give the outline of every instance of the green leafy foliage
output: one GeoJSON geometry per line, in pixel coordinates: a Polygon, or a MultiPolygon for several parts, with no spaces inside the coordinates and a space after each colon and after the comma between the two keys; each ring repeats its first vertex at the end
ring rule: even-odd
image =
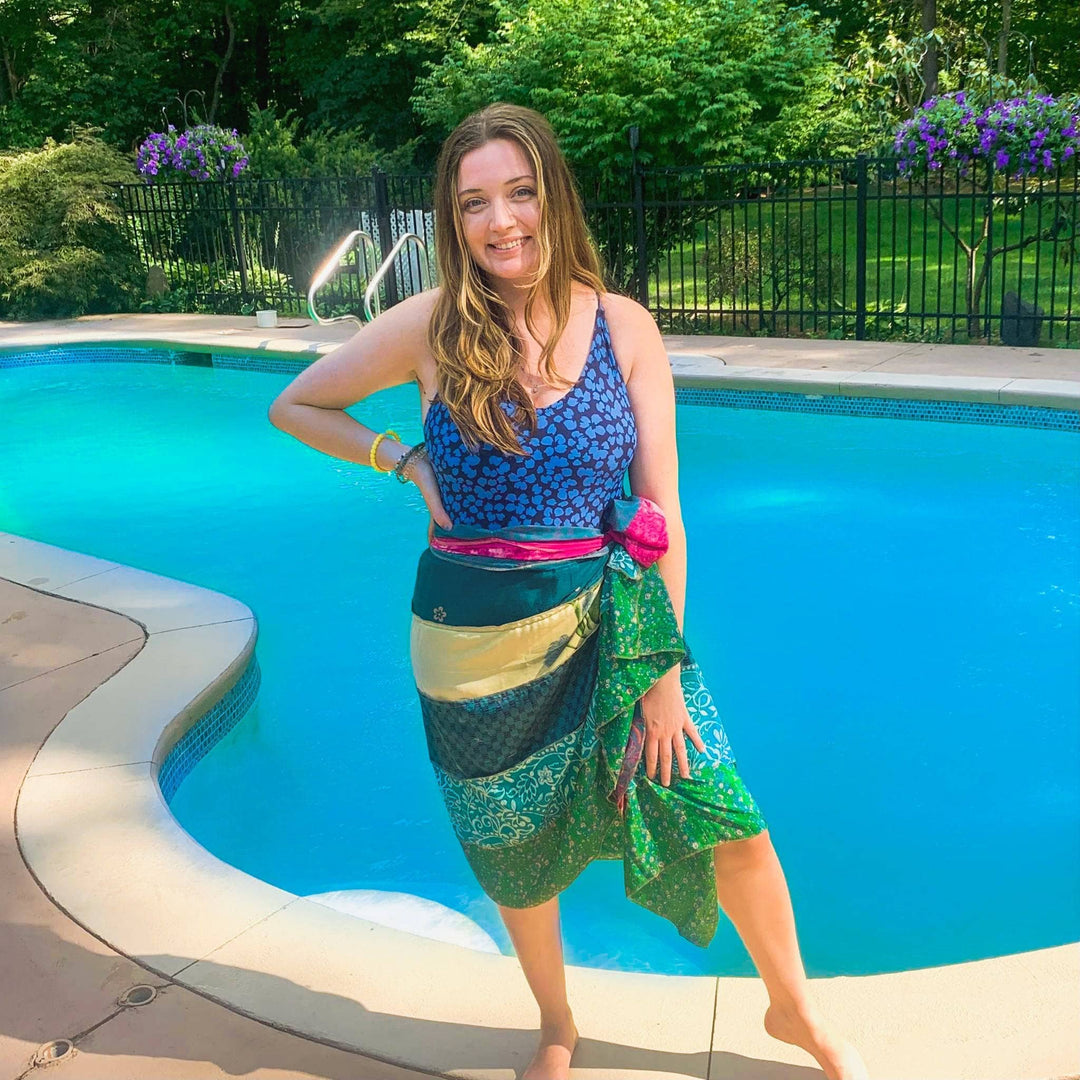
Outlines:
{"type": "MultiPolygon", "coordinates": [[[[284,67],[303,98],[306,124],[363,133],[384,149],[390,149],[421,135],[409,101],[417,80],[428,66],[438,63],[454,46],[475,44],[488,38],[495,24],[494,0],[300,0],[290,31],[283,39],[284,67]]],[[[430,161],[437,145],[426,142],[421,156],[430,161]]]]}
{"type": "Polygon", "coordinates": [[[500,25],[493,41],[472,46],[459,42],[419,84],[413,99],[418,114],[441,135],[467,114],[491,101],[504,100],[536,108],[550,119],[570,160],[614,174],[630,165],[627,128],[639,126],[642,162],[661,165],[748,160],[812,150],[804,137],[808,115],[818,107],[834,73],[829,56],[829,35],[802,9],[788,9],[777,0],[749,4],[718,0],[500,0],[500,25]]]}
{"type": "Polygon", "coordinates": [[[130,161],[92,136],[84,134],[68,145],[48,141],[42,149],[0,157],[0,317],[19,319],[65,317],[130,309],[141,293],[145,278],[108,184],[136,179],[130,161]]]}
{"type": "Polygon", "coordinates": [[[247,276],[248,292],[244,292],[242,277],[237,269],[223,264],[201,264],[183,261],[171,261],[168,266],[169,289],[160,295],[142,300],[137,309],[144,313],[163,313],[184,312],[208,314],[233,314],[250,315],[262,308],[283,306],[282,298],[290,295],[291,283],[286,275],[269,268],[249,263],[247,276]]]}
{"type": "Polygon", "coordinates": [[[249,133],[243,138],[249,160],[244,176],[255,179],[290,179],[368,175],[376,165],[388,172],[407,171],[412,165],[417,140],[406,140],[392,150],[385,150],[352,131],[334,131],[326,127],[317,127],[302,134],[300,119],[290,110],[279,116],[275,107],[260,108],[254,105],[249,113],[248,123],[249,133]]]}

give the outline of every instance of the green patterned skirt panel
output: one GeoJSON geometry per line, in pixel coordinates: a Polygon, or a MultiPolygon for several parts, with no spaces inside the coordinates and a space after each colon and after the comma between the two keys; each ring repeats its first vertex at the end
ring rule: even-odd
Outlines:
{"type": "Polygon", "coordinates": [[[627,897],[672,922],[683,936],[704,947],[716,932],[718,913],[711,850],[719,843],[752,836],[765,828],[765,821],[737,771],[736,762],[708,688],[679,631],[663,579],[655,565],[643,568],[616,542],[596,555],[543,563],[458,556],[427,550],[421,556],[413,599],[412,658],[431,761],[457,837],[484,891],[500,906],[529,908],[564,890],[593,859],[622,859],[627,897]],[[680,665],[684,700],[705,745],[704,752],[687,743],[690,778],[673,777],[669,788],[647,778],[640,753],[643,723],[637,706],[643,694],[676,663],[680,665]]]}

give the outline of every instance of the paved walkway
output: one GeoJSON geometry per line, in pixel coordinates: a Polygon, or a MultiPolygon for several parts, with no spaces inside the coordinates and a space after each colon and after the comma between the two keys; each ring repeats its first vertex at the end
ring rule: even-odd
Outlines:
{"type": "Polygon", "coordinates": [[[119,614],[43,593],[0,579],[0,880],[0,958],[0,1079],[51,1077],[60,1080],[204,1080],[240,1076],[261,1080],[411,1080],[426,1075],[387,1065],[276,1030],[217,1005],[184,988],[166,983],[88,934],[49,900],[27,869],[18,851],[13,820],[17,792],[35,753],[53,727],[77,703],[126,664],[143,647],[143,628],[119,614]],[[61,1038],[74,1040],[75,1054],[50,1064],[34,1066],[34,1056],[42,1044],[61,1038]],[[159,988],[157,998],[145,1006],[120,1008],[117,997],[131,986],[148,983],[159,988]]]}

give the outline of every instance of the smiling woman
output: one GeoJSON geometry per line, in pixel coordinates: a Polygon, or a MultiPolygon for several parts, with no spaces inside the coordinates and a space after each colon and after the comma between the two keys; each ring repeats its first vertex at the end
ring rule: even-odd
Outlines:
{"type": "Polygon", "coordinates": [[[734,924],[769,989],[766,1031],[811,1053],[831,1080],[861,1080],[866,1071],[857,1052],[826,1023],[810,999],[786,883],[760,810],[743,782],[713,699],[682,635],[687,543],[679,499],[673,375],[655,322],[636,302],[607,293],[568,166],[545,119],[529,110],[500,103],[462,120],[440,152],[434,198],[440,288],[399,305],[296,378],[271,408],[272,422],[325,452],[394,472],[418,485],[434,520],[417,568],[412,604],[411,658],[431,763],[458,840],[482,888],[497,905],[540,1010],[540,1046],[522,1080],[566,1080],[578,1034],[567,998],[557,897],[596,859],[622,860],[627,897],[669,920],[687,940],[706,947],[718,928],[718,899],[734,924]],[[409,448],[352,420],[343,410],[377,390],[415,379],[421,388],[426,440],[409,448]]]}

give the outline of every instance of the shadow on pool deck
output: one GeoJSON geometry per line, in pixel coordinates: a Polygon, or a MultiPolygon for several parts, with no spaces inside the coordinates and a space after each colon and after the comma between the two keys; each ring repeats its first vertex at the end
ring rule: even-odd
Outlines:
{"type": "MultiPolygon", "coordinates": [[[[173,1080],[205,1080],[225,1076],[341,1080],[407,1080],[425,1075],[282,1031],[226,1008],[122,956],[76,924],[48,899],[22,861],[15,838],[14,810],[21,779],[45,736],[73,706],[128,663],[143,648],[143,629],[126,617],[0,579],[0,796],[6,817],[0,835],[0,950],[6,971],[0,993],[0,1077],[37,1077],[45,1067],[59,1080],[173,1080]],[[60,1037],[74,1041],[75,1054],[45,1066],[32,1067],[37,1047],[60,1037]],[[120,1008],[116,998],[132,985],[145,982],[160,988],[157,998],[145,1006],[120,1008]]],[[[585,1035],[575,1057],[575,1074],[590,1077],[730,1077],[736,1080],[812,1080],[818,1069],[725,1052],[678,1054],[591,1040],[585,1035]]],[[[534,1030],[483,1028],[383,1015],[396,1046],[435,1045],[445,1048],[446,1070],[466,1070],[509,1080],[515,1073],[507,1063],[526,1061],[536,1039],[534,1030]]],[[[328,1012],[357,1022],[372,1015],[360,1002],[338,995],[317,993],[275,976],[200,960],[206,983],[246,981],[278,1000],[296,997],[297,1023],[328,1012]]],[[[161,956],[161,969],[176,970],[177,958],[161,956]]]]}
{"type": "MultiPolygon", "coordinates": [[[[142,627],[120,614],[0,579],[0,797],[6,816],[0,832],[0,945],[5,977],[0,985],[0,1078],[37,1077],[45,1066],[30,1068],[37,1046],[57,1038],[74,1039],[76,1053],[47,1066],[59,1080],[205,1080],[235,1075],[267,1080],[408,1080],[424,1075],[274,1028],[216,1003],[122,956],[76,924],[47,898],[21,860],[13,826],[17,791],[36,750],[62,716],[139,654],[144,638],[142,627]],[[146,1007],[119,1009],[116,998],[141,981],[163,988],[146,1007]]],[[[973,1080],[1061,1077],[1080,1066],[1077,948],[1067,948],[890,977],[887,991],[854,981],[831,1004],[862,1047],[877,1080],[967,1077],[973,1080]]],[[[719,1013],[713,1052],[671,1053],[587,1038],[588,1024],[572,1073],[577,1080],[653,1080],[708,1076],[748,1080],[811,1080],[821,1072],[797,1061],[804,1055],[767,1039],[759,1027],[765,992],[756,980],[720,980],[719,1013]],[[727,995],[726,983],[747,983],[736,1000],[727,995]]],[[[393,1046],[435,1048],[446,1067],[491,1080],[510,1080],[533,1048],[534,1032],[516,1028],[481,1027],[379,1014],[341,993],[315,994],[299,982],[249,969],[202,960],[202,987],[254,985],[276,999],[287,1022],[318,1032],[321,1020],[336,1015],[339,1031],[375,1018],[393,1030],[393,1046]]],[[[632,1041],[648,1044],[653,1036],[640,1020],[632,1041]]],[[[171,968],[176,958],[161,955],[158,964],[171,968]]],[[[620,1003],[603,1000],[601,1010],[618,1009],[620,1003]]]]}

